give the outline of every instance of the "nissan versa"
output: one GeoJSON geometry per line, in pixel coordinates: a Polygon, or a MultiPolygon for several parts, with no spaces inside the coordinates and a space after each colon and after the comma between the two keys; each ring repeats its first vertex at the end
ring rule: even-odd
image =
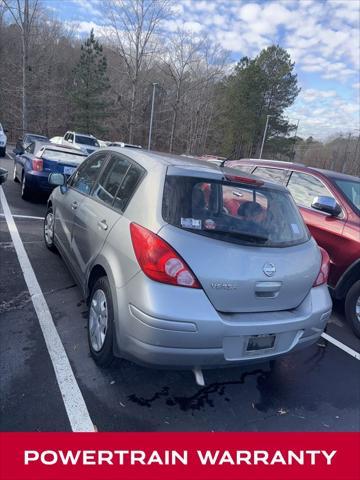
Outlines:
{"type": "Polygon", "coordinates": [[[160,156],[139,150],[114,147],[95,152],[83,162],[69,180],[61,173],[50,174],[49,181],[57,187],[50,196],[44,224],[44,239],[49,250],[58,249],[81,287],[89,303],[88,336],[91,355],[100,366],[108,365],[115,356],[131,359],[139,363],[165,367],[192,368],[201,373],[201,368],[234,365],[277,356],[312,344],[319,338],[330,315],[332,305],[327,286],[329,260],[325,251],[319,248],[307,229],[289,192],[283,187],[234,170],[191,159],[160,156]]]}

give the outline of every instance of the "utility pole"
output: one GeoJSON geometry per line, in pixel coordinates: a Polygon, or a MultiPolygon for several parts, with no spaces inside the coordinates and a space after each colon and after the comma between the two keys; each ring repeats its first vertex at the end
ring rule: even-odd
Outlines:
{"type": "Polygon", "coordinates": [[[152,129],[153,119],[154,107],[155,93],[156,85],[158,85],[158,83],[153,83],[152,102],[151,111],[150,124],[148,142],[148,150],[150,150],[151,144],[152,129]]]}
{"type": "Polygon", "coordinates": [[[291,156],[291,160],[294,161],[295,151],[296,138],[298,130],[299,123],[299,119],[298,118],[296,128],[295,130],[294,139],[292,147],[291,156]]]}
{"type": "Polygon", "coordinates": [[[268,127],[269,119],[269,118],[273,116],[274,115],[267,115],[266,120],[266,122],[263,137],[261,147],[259,158],[260,160],[262,157],[262,155],[265,142],[268,127]]]}
{"type": "Polygon", "coordinates": [[[360,129],[356,129],[354,130],[359,132],[356,143],[355,147],[354,156],[354,171],[351,173],[355,175],[360,176],[360,161],[359,163],[360,157],[358,159],[358,149],[360,141],[360,129]]]}

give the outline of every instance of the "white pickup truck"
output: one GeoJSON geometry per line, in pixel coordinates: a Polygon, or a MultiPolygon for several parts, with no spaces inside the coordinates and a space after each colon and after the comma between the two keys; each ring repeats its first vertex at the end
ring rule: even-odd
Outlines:
{"type": "Polygon", "coordinates": [[[3,128],[0,122],[0,157],[4,157],[6,153],[7,138],[6,133],[7,131],[3,129],[3,128]]]}
{"type": "Polygon", "coordinates": [[[88,134],[84,134],[72,131],[68,131],[61,139],[59,143],[66,146],[70,146],[76,149],[78,149],[85,153],[89,155],[100,148],[100,146],[97,140],[94,136],[88,134]]]}

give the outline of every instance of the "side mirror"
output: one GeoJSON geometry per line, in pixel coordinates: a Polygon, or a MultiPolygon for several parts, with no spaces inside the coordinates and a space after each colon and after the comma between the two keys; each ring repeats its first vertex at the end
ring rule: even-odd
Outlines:
{"type": "Polygon", "coordinates": [[[313,202],[311,206],[315,209],[329,214],[333,216],[338,216],[341,212],[341,208],[333,197],[325,196],[319,196],[315,197],[313,202]]]}
{"type": "Polygon", "coordinates": [[[73,143],[73,141],[70,137],[67,141],[70,143],[73,143]]]}
{"type": "Polygon", "coordinates": [[[51,185],[58,186],[62,186],[66,185],[66,178],[64,174],[58,173],[50,173],[49,178],[48,176],[48,181],[51,185]]]}
{"type": "Polygon", "coordinates": [[[4,183],[7,179],[8,175],[8,171],[2,168],[0,168],[0,185],[4,183]]]}

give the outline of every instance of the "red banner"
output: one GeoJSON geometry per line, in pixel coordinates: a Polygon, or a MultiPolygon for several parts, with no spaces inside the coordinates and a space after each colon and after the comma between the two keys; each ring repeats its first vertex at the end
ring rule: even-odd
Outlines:
{"type": "Polygon", "coordinates": [[[0,438],[0,480],[8,480],[99,479],[166,479],[228,480],[237,479],[266,480],[270,479],[313,480],[360,480],[360,434],[356,433],[1,433],[0,438]]]}

